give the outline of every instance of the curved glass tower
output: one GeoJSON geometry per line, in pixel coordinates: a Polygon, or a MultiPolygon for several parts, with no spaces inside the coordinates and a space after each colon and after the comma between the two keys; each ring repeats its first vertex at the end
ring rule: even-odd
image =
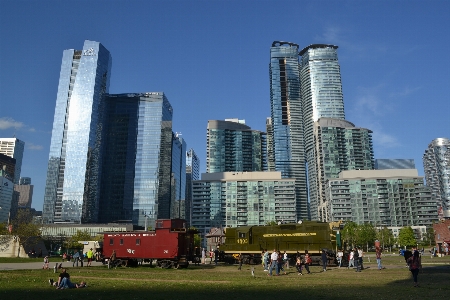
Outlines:
{"type": "Polygon", "coordinates": [[[423,156],[423,162],[426,181],[427,186],[431,187],[433,196],[437,200],[438,211],[441,206],[444,218],[450,218],[450,140],[446,138],[437,138],[430,143],[423,156]]]}
{"type": "Polygon", "coordinates": [[[43,210],[43,219],[45,223],[51,223],[56,221],[81,222],[96,222],[98,218],[101,162],[101,138],[103,123],[104,94],[108,92],[112,59],[109,51],[98,42],[85,40],[83,50],[65,50],[63,54],[56,103],[51,141],[43,210]]]}
{"type": "Polygon", "coordinates": [[[273,143],[273,155],[275,159],[275,171],[281,172],[283,178],[295,178],[296,203],[297,219],[309,219],[309,214],[306,171],[303,132],[303,126],[302,107],[300,91],[300,78],[298,56],[299,46],[295,43],[275,41],[270,49],[270,92],[272,133],[273,143]]]}

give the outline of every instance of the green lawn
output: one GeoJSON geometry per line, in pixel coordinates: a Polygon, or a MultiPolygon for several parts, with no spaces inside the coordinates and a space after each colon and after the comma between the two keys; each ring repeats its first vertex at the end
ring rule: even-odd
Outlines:
{"type": "Polygon", "coordinates": [[[344,268],[331,268],[326,272],[320,272],[321,267],[315,266],[311,268],[313,274],[300,276],[291,268],[287,275],[268,277],[260,266],[255,266],[255,279],[251,275],[251,266],[245,266],[242,271],[237,271],[237,266],[221,265],[216,267],[212,265],[194,266],[180,270],[152,268],[145,265],[137,268],[121,268],[109,270],[104,267],[82,268],[73,268],[67,269],[73,281],[87,280],[88,288],[82,289],[57,290],[49,286],[48,279],[57,277],[52,270],[34,270],[0,271],[0,299],[124,299],[128,300],[137,299],[198,299],[206,297],[213,300],[226,299],[230,300],[245,299],[360,299],[431,299],[442,298],[450,294],[450,258],[423,258],[424,267],[419,276],[419,288],[412,287],[412,278],[404,263],[403,257],[397,256],[387,256],[382,260],[386,269],[378,271],[372,257],[371,262],[365,261],[366,269],[360,273],[344,268]]]}

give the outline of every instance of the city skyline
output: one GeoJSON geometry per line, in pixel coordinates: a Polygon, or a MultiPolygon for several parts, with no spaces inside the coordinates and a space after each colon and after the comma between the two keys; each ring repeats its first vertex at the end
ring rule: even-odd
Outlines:
{"type": "Polygon", "coordinates": [[[0,97],[2,105],[0,112],[0,137],[9,138],[16,137],[25,142],[21,176],[31,177],[35,187],[32,206],[38,210],[42,209],[51,133],[62,51],[79,45],[86,39],[99,41],[112,53],[114,60],[110,93],[162,91],[168,95],[175,112],[173,128],[182,133],[190,148],[194,148],[201,161],[201,174],[206,168],[206,150],[205,128],[208,119],[243,118],[252,129],[265,131],[265,123],[270,111],[267,67],[269,46],[275,40],[284,40],[298,43],[301,49],[315,43],[338,45],[346,118],[357,126],[372,129],[375,158],[413,158],[420,174],[424,175],[421,160],[424,150],[433,139],[450,137],[447,119],[450,69],[450,60],[445,51],[450,43],[448,34],[450,5],[447,1],[434,1],[430,4],[412,1],[406,4],[379,1],[362,4],[354,1],[343,1],[337,4],[330,1],[302,5],[287,1],[276,2],[289,8],[283,18],[273,10],[274,0],[256,4],[250,1],[209,3],[201,1],[171,5],[157,2],[128,5],[121,1],[113,2],[105,15],[101,3],[81,2],[90,5],[90,10],[83,15],[67,8],[68,3],[43,2],[38,4],[30,2],[24,8],[18,3],[2,1],[0,13],[0,37],[6,47],[1,47],[0,97]],[[142,11],[159,11],[152,19],[135,20],[132,16],[142,11]],[[117,25],[115,20],[123,15],[133,21],[128,25],[117,25]],[[418,60],[417,56],[432,49],[435,53],[426,60],[418,60]],[[303,17],[300,24],[295,16],[301,9],[303,17]],[[66,19],[56,18],[63,10],[66,19]],[[309,28],[303,31],[302,24],[309,28]],[[288,23],[276,22],[282,19],[288,23]]]}

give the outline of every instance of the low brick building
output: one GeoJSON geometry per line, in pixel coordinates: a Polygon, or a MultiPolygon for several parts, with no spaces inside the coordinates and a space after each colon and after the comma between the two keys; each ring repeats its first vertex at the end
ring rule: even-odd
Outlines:
{"type": "Polygon", "coordinates": [[[450,245],[450,219],[446,219],[439,222],[440,223],[433,224],[434,234],[435,234],[436,248],[438,249],[439,253],[441,253],[445,252],[445,247],[449,245],[450,245]]]}

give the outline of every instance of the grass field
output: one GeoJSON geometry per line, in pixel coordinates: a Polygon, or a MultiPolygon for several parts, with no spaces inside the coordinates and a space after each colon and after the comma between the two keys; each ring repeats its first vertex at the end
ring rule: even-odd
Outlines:
{"type": "Polygon", "coordinates": [[[312,275],[299,276],[292,267],[286,275],[268,277],[260,266],[255,266],[255,278],[251,274],[251,266],[244,266],[242,271],[237,271],[237,266],[223,265],[216,266],[212,265],[190,266],[186,269],[160,269],[144,265],[137,268],[120,268],[109,270],[105,267],[79,268],[68,268],[72,281],[77,282],[84,280],[88,282],[88,288],[82,289],[58,290],[49,286],[48,279],[58,277],[52,270],[30,270],[0,271],[0,299],[113,299],[206,299],[210,300],[227,299],[368,299],[436,299],[450,296],[450,257],[437,258],[423,257],[423,269],[419,276],[420,287],[414,289],[411,274],[405,266],[403,258],[399,256],[387,256],[382,260],[386,269],[377,270],[373,257],[370,262],[365,260],[365,269],[360,274],[346,268],[331,268],[326,272],[321,272],[321,266],[311,266],[312,275]]]}

